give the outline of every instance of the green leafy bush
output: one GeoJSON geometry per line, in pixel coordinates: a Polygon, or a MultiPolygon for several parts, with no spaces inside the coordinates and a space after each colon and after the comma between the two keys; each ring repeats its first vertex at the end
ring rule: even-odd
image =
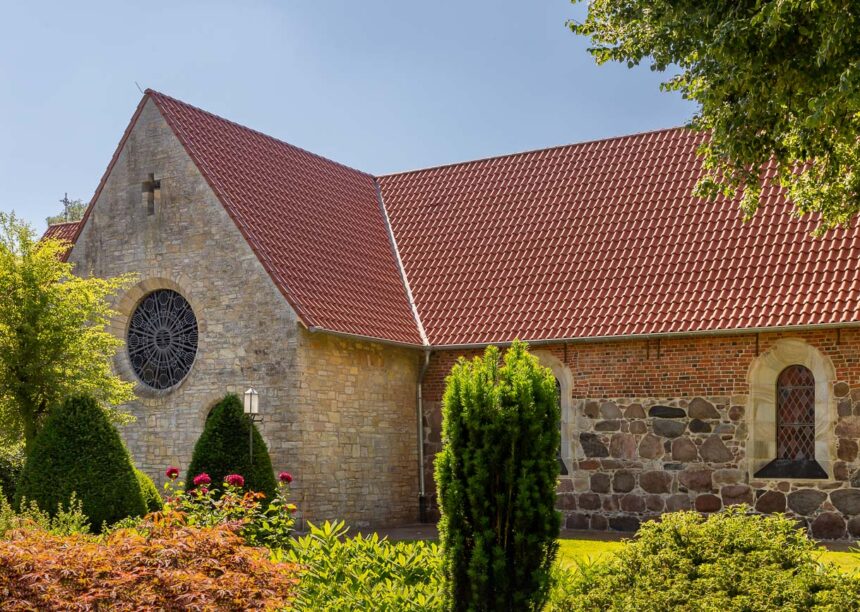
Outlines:
{"type": "Polygon", "coordinates": [[[241,474],[245,480],[245,489],[264,493],[268,499],[273,499],[276,493],[275,477],[267,447],[257,429],[244,414],[242,405],[237,395],[229,394],[212,409],[203,431],[195,446],[191,462],[187,471],[186,489],[194,488],[194,478],[201,473],[207,473],[214,483],[221,483],[228,474],[241,474]],[[254,458],[252,466],[249,453],[249,426],[253,428],[253,440],[254,458]]]}
{"type": "Polygon", "coordinates": [[[296,599],[293,604],[297,610],[318,611],[369,610],[386,612],[405,611],[440,611],[444,609],[440,550],[436,544],[424,542],[390,542],[375,535],[346,538],[347,529],[342,522],[333,524],[326,522],[321,528],[310,524],[310,534],[298,539],[294,547],[286,553],[276,553],[276,557],[296,563],[303,567],[296,599]]]}
{"type": "Polygon", "coordinates": [[[4,446],[0,445],[0,487],[5,495],[5,499],[11,503],[14,499],[18,481],[24,464],[24,451],[23,444],[19,444],[12,446],[4,446]]]}
{"type": "Polygon", "coordinates": [[[0,494],[0,538],[5,537],[7,533],[17,530],[26,529],[38,529],[59,536],[64,536],[89,533],[89,520],[83,513],[81,503],[73,493],[69,502],[66,506],[61,503],[53,517],[40,509],[34,502],[24,502],[21,511],[17,512],[4,497],[0,494]]]}
{"type": "Polygon", "coordinates": [[[526,343],[515,342],[502,361],[497,347],[488,347],[483,357],[468,362],[461,358],[447,379],[443,403],[443,448],[436,460],[436,478],[441,514],[440,529],[448,605],[453,610],[540,610],[545,604],[550,584],[550,573],[557,550],[560,518],[555,508],[560,436],[560,417],[555,380],[550,370],[539,365],[537,359],[528,353],[526,343]]]}
{"type": "Polygon", "coordinates": [[[147,512],[157,512],[163,510],[163,502],[157,488],[152,479],[139,469],[135,468],[135,473],[146,508],[147,512]]]}
{"type": "Polygon", "coordinates": [[[16,506],[20,508],[24,499],[35,503],[51,516],[55,516],[61,504],[68,504],[74,492],[80,500],[84,514],[90,518],[92,529],[99,530],[104,523],[110,524],[129,516],[145,515],[146,508],[128,452],[118,433],[94,399],[87,397],[72,397],[53,409],[35,440],[26,461],[16,494],[16,506]]]}
{"type": "Polygon", "coordinates": [[[660,522],[645,522],[635,538],[609,561],[589,565],[579,571],[570,571],[559,577],[552,596],[553,609],[576,611],[655,611],[790,610],[794,611],[823,610],[843,611],[860,609],[860,577],[845,575],[832,566],[824,566],[816,560],[820,552],[794,521],[781,516],[748,515],[749,508],[735,506],[706,518],[694,512],[682,512],[663,515],[660,522]]]}

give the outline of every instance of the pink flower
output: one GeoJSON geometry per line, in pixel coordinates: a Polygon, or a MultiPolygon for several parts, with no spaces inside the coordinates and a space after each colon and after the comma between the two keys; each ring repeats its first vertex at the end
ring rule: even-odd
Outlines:
{"type": "Polygon", "coordinates": [[[241,475],[237,474],[230,474],[225,477],[225,482],[229,485],[236,487],[243,487],[245,483],[245,479],[241,475]]]}
{"type": "Polygon", "coordinates": [[[211,484],[211,478],[206,472],[199,474],[193,479],[193,483],[195,486],[206,485],[211,484]]]}
{"type": "Polygon", "coordinates": [[[177,467],[171,466],[169,467],[168,467],[165,473],[168,478],[172,480],[175,480],[179,475],[179,470],[177,467]]]}
{"type": "Polygon", "coordinates": [[[203,486],[199,488],[199,491],[201,495],[205,495],[209,493],[208,487],[204,486],[203,486]]]}
{"type": "Polygon", "coordinates": [[[293,480],[292,476],[289,472],[283,471],[279,473],[278,477],[281,483],[290,484],[293,480]]]}

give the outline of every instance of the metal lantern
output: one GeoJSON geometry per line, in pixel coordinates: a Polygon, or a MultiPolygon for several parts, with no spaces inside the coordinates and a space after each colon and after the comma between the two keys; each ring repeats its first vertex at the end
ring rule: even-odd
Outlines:
{"type": "Polygon", "coordinates": [[[259,393],[253,388],[249,388],[244,393],[244,413],[248,415],[255,415],[259,414],[259,393]]]}
{"type": "Polygon", "coordinates": [[[253,442],[254,422],[263,422],[259,415],[259,393],[253,388],[248,388],[244,393],[244,413],[248,416],[249,422],[249,451],[251,464],[253,465],[254,454],[253,449],[253,442]]]}

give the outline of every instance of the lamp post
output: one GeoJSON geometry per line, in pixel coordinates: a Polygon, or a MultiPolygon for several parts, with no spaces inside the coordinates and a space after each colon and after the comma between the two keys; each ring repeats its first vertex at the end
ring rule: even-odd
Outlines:
{"type": "Polygon", "coordinates": [[[249,427],[249,448],[251,465],[253,465],[253,435],[254,423],[263,421],[259,416],[259,393],[253,388],[249,388],[244,393],[244,412],[248,417],[250,422],[249,427]]]}

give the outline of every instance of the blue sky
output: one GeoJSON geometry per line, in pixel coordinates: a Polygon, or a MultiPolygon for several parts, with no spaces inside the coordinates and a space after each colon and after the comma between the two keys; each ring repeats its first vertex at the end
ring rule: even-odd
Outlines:
{"type": "Polygon", "coordinates": [[[41,231],[45,216],[59,211],[62,194],[89,200],[140,97],[135,81],[348,165],[379,174],[678,125],[688,121],[696,108],[676,95],[659,92],[660,76],[643,67],[632,70],[620,65],[597,66],[586,52],[587,42],[564,28],[566,19],[584,17],[585,7],[562,0],[438,0],[433,3],[365,1],[252,0],[244,1],[151,0],[146,3],[90,0],[83,2],[6,2],[0,38],[0,210],[14,210],[41,231]]]}

